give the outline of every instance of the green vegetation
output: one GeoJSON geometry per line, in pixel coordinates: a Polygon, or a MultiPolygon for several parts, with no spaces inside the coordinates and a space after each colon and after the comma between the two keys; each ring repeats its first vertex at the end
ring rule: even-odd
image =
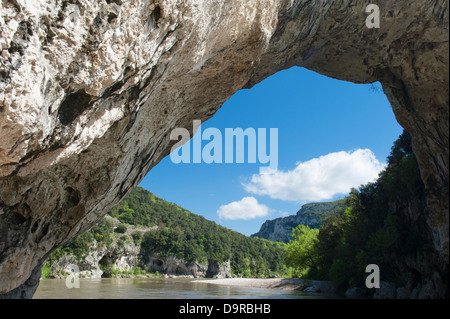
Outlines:
{"type": "MultiPolygon", "coordinates": [[[[220,263],[230,260],[232,273],[236,276],[253,277],[263,277],[281,275],[284,268],[283,261],[284,244],[256,238],[252,238],[226,228],[157,197],[143,188],[137,187],[116,206],[111,212],[89,231],[82,234],[53,252],[44,266],[43,277],[50,276],[50,268],[52,264],[63,256],[72,255],[76,261],[81,261],[91,250],[96,249],[100,246],[116,250],[119,255],[126,245],[133,245],[140,248],[142,262],[146,261],[148,257],[153,255],[164,256],[172,256],[190,262],[208,263],[210,261],[216,261],[220,263]],[[134,231],[136,227],[142,231],[134,231]]],[[[108,277],[118,274],[110,258],[105,258],[100,264],[104,276],[108,277]]],[[[139,269],[131,273],[139,273],[139,269]]]]}
{"type": "Polygon", "coordinates": [[[170,255],[189,262],[205,263],[209,260],[221,262],[230,260],[232,272],[238,276],[263,277],[280,273],[283,268],[283,244],[271,242],[267,240],[249,237],[221,226],[198,215],[192,213],[174,204],[163,200],[142,188],[138,187],[134,190],[111,211],[110,215],[123,223],[137,226],[148,227],[157,226],[157,229],[146,232],[142,238],[141,251],[144,257],[155,254],[162,256],[170,255]]]}
{"type": "Polygon", "coordinates": [[[327,218],[323,225],[317,233],[303,227],[294,230],[294,239],[287,246],[285,260],[287,265],[295,267],[297,273],[306,277],[331,280],[335,286],[343,290],[353,286],[364,286],[365,268],[368,264],[377,264],[383,271],[383,280],[390,281],[400,280],[393,261],[413,256],[420,250],[425,249],[420,238],[419,224],[415,229],[409,224],[404,212],[413,207],[419,211],[424,209],[425,202],[424,189],[416,159],[411,146],[411,136],[405,131],[393,145],[386,169],[381,173],[377,181],[363,186],[359,190],[353,189],[346,199],[346,208],[343,215],[338,214],[327,218]]]}
{"type": "Polygon", "coordinates": [[[76,260],[80,260],[94,247],[94,243],[100,246],[110,247],[113,240],[112,234],[114,228],[113,223],[106,219],[102,219],[98,224],[92,227],[90,231],[84,233],[78,236],[68,243],[60,247],[53,252],[52,253],[47,261],[47,266],[62,257],[63,255],[70,254],[74,256],[76,260]]]}
{"type": "Polygon", "coordinates": [[[345,199],[338,200],[329,202],[322,202],[310,203],[304,204],[297,214],[316,216],[322,222],[317,225],[312,225],[309,227],[316,228],[321,226],[325,218],[336,215],[342,215],[346,207],[346,203],[345,199]]]}
{"type": "Polygon", "coordinates": [[[291,275],[294,277],[304,277],[310,269],[317,267],[318,257],[314,248],[317,242],[317,238],[319,230],[303,225],[299,225],[293,229],[293,239],[285,246],[285,263],[287,267],[292,267],[292,271],[291,275]]]}

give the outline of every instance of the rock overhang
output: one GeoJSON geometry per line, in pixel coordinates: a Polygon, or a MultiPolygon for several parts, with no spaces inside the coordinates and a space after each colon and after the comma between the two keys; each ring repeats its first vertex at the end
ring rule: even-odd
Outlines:
{"type": "Polygon", "coordinates": [[[279,71],[294,66],[301,66],[331,77],[358,83],[381,82],[399,123],[412,134],[414,146],[428,194],[427,220],[434,237],[433,244],[448,272],[448,73],[441,70],[448,69],[448,5],[446,1],[388,1],[380,5],[381,19],[379,29],[370,29],[365,26],[367,1],[289,1],[285,0],[217,1],[146,0],[136,1],[48,1],[38,5],[32,1],[4,1],[0,7],[2,31],[0,65],[0,223],[2,240],[0,250],[0,293],[34,291],[40,266],[52,250],[90,227],[133,188],[171,150],[170,131],[176,127],[190,127],[193,120],[205,120],[213,116],[223,103],[239,89],[248,88],[279,71]]]}

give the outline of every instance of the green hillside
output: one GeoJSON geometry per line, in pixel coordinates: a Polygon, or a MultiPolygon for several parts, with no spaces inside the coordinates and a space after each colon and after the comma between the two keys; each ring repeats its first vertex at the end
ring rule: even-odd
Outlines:
{"type": "MultiPolygon", "coordinates": [[[[345,199],[338,200],[329,202],[319,202],[304,204],[301,209],[297,213],[297,215],[303,215],[308,214],[319,217],[321,221],[327,217],[337,215],[341,215],[345,211],[346,205],[345,199]]],[[[316,227],[318,228],[321,226],[322,223],[316,227]]]]}
{"type": "Polygon", "coordinates": [[[205,263],[209,261],[223,262],[230,260],[232,273],[237,276],[252,277],[264,277],[279,274],[283,268],[283,244],[271,242],[263,239],[252,238],[226,228],[188,211],[177,205],[168,202],[154,195],[141,187],[137,187],[128,195],[97,225],[87,232],[81,235],[57,250],[49,260],[55,260],[64,253],[70,253],[82,257],[93,245],[94,240],[98,245],[110,246],[113,241],[126,241],[127,229],[132,228],[143,229],[148,231],[133,232],[131,235],[133,243],[140,246],[141,257],[143,262],[149,255],[172,256],[190,262],[195,262],[205,263]],[[111,220],[115,221],[116,226],[113,227],[111,220]]]}

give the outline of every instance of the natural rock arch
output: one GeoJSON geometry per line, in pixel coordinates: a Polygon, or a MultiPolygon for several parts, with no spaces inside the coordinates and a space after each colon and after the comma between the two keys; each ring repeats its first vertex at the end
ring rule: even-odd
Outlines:
{"type": "MultiPolygon", "coordinates": [[[[171,147],[170,132],[175,127],[190,127],[193,119],[209,119],[225,101],[241,88],[248,88],[278,71],[297,65],[331,77],[358,83],[381,82],[399,123],[412,134],[414,147],[427,190],[428,208],[424,213],[433,236],[433,244],[439,257],[436,272],[439,278],[448,278],[448,110],[448,1],[383,1],[380,5],[381,27],[370,29],[365,25],[367,0],[246,0],[184,1],[180,0],[98,1],[81,0],[63,1],[41,1],[41,5],[26,0],[9,0],[1,3],[0,115],[0,293],[8,297],[31,297],[38,284],[41,265],[52,250],[90,227],[140,181],[150,169],[169,153],[171,147]]],[[[448,288],[437,295],[448,295],[448,288]]]]}

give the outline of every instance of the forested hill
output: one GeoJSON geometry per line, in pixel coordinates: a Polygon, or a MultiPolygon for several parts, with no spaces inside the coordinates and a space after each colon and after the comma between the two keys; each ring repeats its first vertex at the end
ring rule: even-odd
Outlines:
{"type": "Polygon", "coordinates": [[[341,215],[344,213],[346,206],[345,200],[336,200],[338,201],[326,202],[310,203],[303,205],[301,209],[294,215],[268,220],[262,225],[258,233],[251,235],[253,237],[265,238],[272,241],[276,241],[288,243],[292,238],[292,229],[296,228],[299,225],[305,225],[312,228],[319,228],[323,223],[326,218],[330,216],[341,215]]]}
{"type": "Polygon", "coordinates": [[[181,259],[191,262],[204,262],[211,260],[222,262],[230,260],[232,272],[237,275],[262,276],[280,271],[283,266],[283,249],[282,245],[264,240],[249,237],[235,231],[228,229],[191,212],[179,206],[161,199],[143,188],[137,187],[118,204],[109,214],[123,223],[132,225],[150,227],[157,226],[157,230],[147,232],[142,239],[141,249],[145,253],[169,254],[181,259]]]}
{"type": "Polygon", "coordinates": [[[155,271],[147,268],[156,259],[165,260],[171,256],[190,265],[197,263],[208,265],[215,264],[230,264],[231,275],[247,277],[266,277],[280,274],[283,268],[283,259],[284,245],[266,240],[249,237],[235,231],[228,229],[191,212],[179,206],[161,199],[143,188],[137,187],[103,218],[100,223],[87,232],[79,236],[53,253],[48,260],[46,267],[49,273],[55,273],[54,265],[58,264],[58,260],[68,255],[76,256],[76,260],[83,261],[92,253],[92,249],[96,249],[96,253],[103,249],[104,258],[98,263],[105,276],[119,270],[113,268],[117,266],[122,257],[130,259],[127,255],[131,251],[137,251],[138,262],[135,266],[146,271],[155,271]]]}
{"type": "MultiPolygon", "coordinates": [[[[321,202],[304,204],[301,209],[297,212],[296,216],[307,215],[311,215],[315,216],[319,218],[319,222],[317,227],[321,225],[326,217],[334,215],[342,214],[346,207],[345,199],[338,200],[329,202],[321,202]]],[[[310,226],[313,227],[315,226],[310,226]]]]}

